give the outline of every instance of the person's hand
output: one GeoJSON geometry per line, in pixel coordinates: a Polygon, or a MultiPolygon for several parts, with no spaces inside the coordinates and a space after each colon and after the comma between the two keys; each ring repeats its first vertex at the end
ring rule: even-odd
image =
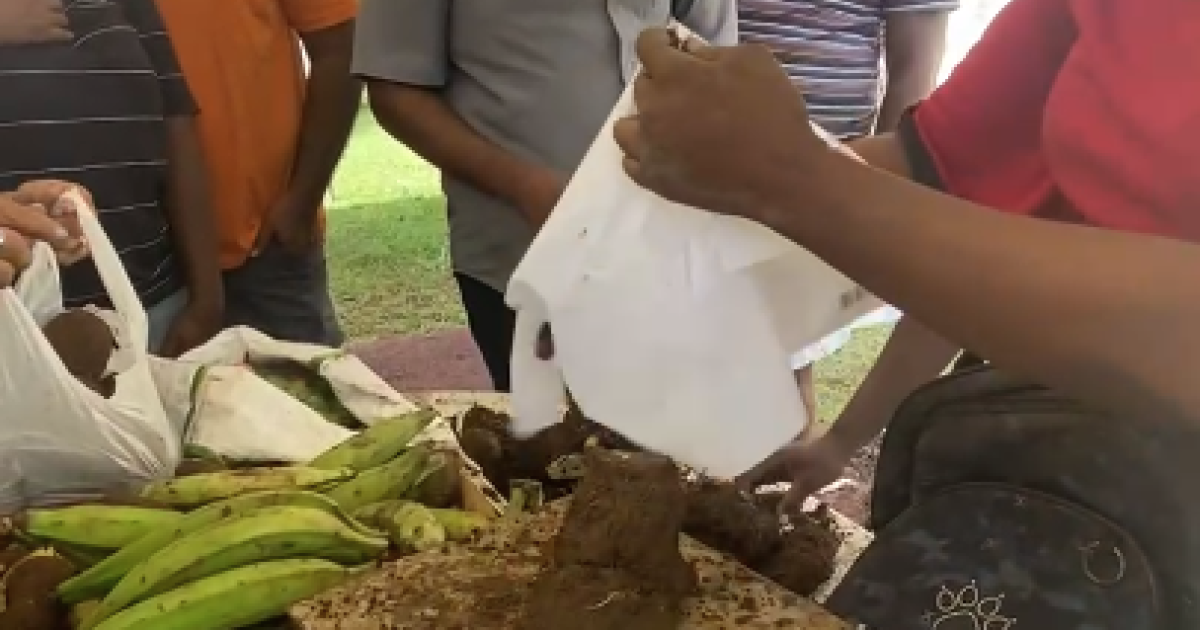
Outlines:
{"type": "Polygon", "coordinates": [[[562,176],[550,169],[531,168],[525,175],[514,182],[514,190],[512,194],[512,201],[535,229],[540,229],[550,215],[562,194],[565,187],[565,182],[562,176]]]}
{"type": "Polygon", "coordinates": [[[73,41],[74,36],[69,26],[63,0],[4,0],[0,5],[0,45],[20,45],[53,42],[73,41]]]}
{"type": "Polygon", "coordinates": [[[787,514],[799,512],[807,498],[841,478],[844,471],[857,449],[854,445],[839,438],[837,434],[831,433],[814,442],[808,444],[797,440],[785,447],[754,469],[742,476],[737,483],[749,491],[758,486],[790,481],[791,487],[780,505],[780,512],[787,514]]]}
{"type": "Polygon", "coordinates": [[[287,252],[296,256],[301,256],[310,252],[321,243],[319,215],[311,205],[287,194],[269,214],[267,223],[260,232],[253,250],[256,255],[269,245],[273,239],[287,252]]]}
{"type": "Polygon", "coordinates": [[[158,355],[169,358],[175,358],[205,343],[214,337],[220,330],[222,322],[222,313],[219,307],[212,306],[202,301],[191,301],[176,317],[170,326],[158,351],[158,355]]]}
{"type": "Polygon", "coordinates": [[[832,153],[811,127],[803,99],[767,47],[752,45],[722,48],[705,46],[692,39],[680,44],[670,30],[649,28],[638,38],[637,49],[644,68],[633,86],[638,114],[618,121],[614,133],[625,155],[624,166],[632,180],[669,200],[766,222],[776,199],[788,192],[773,189],[832,153]]]}
{"type": "Polygon", "coordinates": [[[71,265],[88,256],[90,251],[78,219],[80,212],[91,211],[95,205],[89,191],[75,184],[59,180],[32,180],[21,185],[17,190],[10,194],[10,198],[18,203],[38,208],[65,228],[70,238],[50,243],[55,250],[56,256],[60,265],[71,265]],[[83,208],[76,207],[75,202],[67,193],[74,192],[80,196],[87,207],[83,208]]]}
{"type": "Polygon", "coordinates": [[[86,244],[78,236],[77,232],[73,235],[63,223],[52,218],[41,204],[22,203],[17,195],[11,193],[0,196],[0,288],[8,288],[31,263],[33,242],[45,241],[62,255],[87,254],[86,244]]]}

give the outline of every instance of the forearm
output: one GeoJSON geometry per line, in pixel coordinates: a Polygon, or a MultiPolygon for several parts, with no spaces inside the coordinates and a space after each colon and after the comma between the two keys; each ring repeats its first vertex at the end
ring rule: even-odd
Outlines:
{"type": "Polygon", "coordinates": [[[480,135],[446,104],[439,91],[434,89],[372,81],[368,86],[372,109],[381,126],[391,135],[436,167],[455,178],[469,183],[477,189],[499,198],[513,200],[517,195],[518,186],[534,166],[480,135]]]}
{"type": "Polygon", "coordinates": [[[880,296],[963,346],[971,348],[996,363],[1115,410],[1139,414],[1172,414],[1199,422],[1200,388],[1195,387],[1194,363],[1200,349],[1200,285],[1192,276],[1200,264],[1200,247],[1174,241],[1008,216],[883,174],[831,155],[815,168],[776,165],[778,212],[768,222],[779,232],[800,243],[880,296]],[[796,180],[796,172],[807,172],[809,177],[796,180]]]}
{"type": "Polygon", "coordinates": [[[868,164],[877,169],[882,170],[905,179],[913,179],[913,169],[899,137],[895,132],[888,132],[883,134],[865,137],[849,142],[847,146],[868,164]]]}
{"type": "Polygon", "coordinates": [[[935,89],[945,53],[949,15],[946,11],[930,11],[894,12],[887,21],[885,32],[885,62],[887,67],[885,88],[876,125],[876,134],[895,131],[904,111],[929,95],[935,89]]]}
{"type": "Polygon", "coordinates": [[[305,37],[310,59],[310,67],[297,150],[294,162],[289,193],[296,198],[300,206],[316,212],[329,185],[346,144],[361,102],[362,82],[350,72],[352,53],[353,23],[349,22],[305,37]]]}
{"type": "Polygon", "coordinates": [[[224,301],[220,268],[218,262],[214,217],[211,207],[206,173],[194,119],[190,117],[175,117],[167,120],[168,134],[168,174],[166,204],[166,215],[173,235],[176,252],[183,269],[190,299],[209,308],[222,310],[224,301]]]}

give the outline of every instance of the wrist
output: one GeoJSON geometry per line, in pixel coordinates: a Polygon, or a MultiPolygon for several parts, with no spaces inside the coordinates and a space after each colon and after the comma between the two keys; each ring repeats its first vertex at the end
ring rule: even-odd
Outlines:
{"type": "Polygon", "coordinates": [[[886,425],[881,426],[852,417],[843,417],[838,420],[825,436],[824,441],[826,441],[839,451],[849,455],[864,447],[882,432],[886,425]]]}
{"type": "Polygon", "coordinates": [[[760,221],[768,227],[803,244],[802,237],[827,225],[837,207],[842,204],[838,196],[845,190],[838,183],[844,181],[846,170],[854,166],[852,161],[834,151],[817,151],[801,161],[771,166],[764,184],[764,200],[760,221]]]}
{"type": "Polygon", "coordinates": [[[206,318],[222,318],[225,307],[225,298],[223,290],[220,286],[214,287],[201,285],[197,286],[193,284],[188,287],[188,308],[197,314],[206,318]]]}

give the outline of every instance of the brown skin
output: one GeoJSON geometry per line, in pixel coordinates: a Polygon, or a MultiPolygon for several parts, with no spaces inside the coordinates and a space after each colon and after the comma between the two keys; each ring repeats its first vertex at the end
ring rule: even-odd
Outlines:
{"type": "Polygon", "coordinates": [[[78,189],[87,200],[91,198],[85,191],[65,182],[46,180],[25,183],[16,192],[0,194],[0,276],[0,288],[9,287],[32,260],[32,243],[41,240],[50,244],[63,264],[71,264],[87,256],[87,246],[82,238],[76,215],[77,209],[68,204],[58,204],[59,199],[66,190],[78,189]]]}
{"type": "Polygon", "coordinates": [[[328,28],[301,34],[300,39],[311,62],[299,138],[289,190],[272,211],[270,223],[259,235],[256,251],[262,248],[272,237],[293,254],[302,255],[321,243],[319,212],[324,194],[328,188],[351,131],[361,99],[362,82],[351,74],[354,22],[348,21],[328,28]]]}
{"type": "Polygon", "coordinates": [[[788,95],[792,85],[766,49],[753,46],[685,52],[672,48],[664,31],[651,29],[639,39],[639,52],[647,71],[635,88],[640,114],[617,124],[617,138],[627,155],[625,167],[635,181],[669,199],[759,221],[796,242],[941,333],[997,363],[1116,414],[1165,418],[1200,425],[1200,390],[1193,381],[1200,363],[1200,286],[1193,277],[1200,264],[1200,246],[1175,240],[1015,217],[937,192],[834,154],[811,132],[802,100],[788,95]],[[1045,326],[1047,321],[1070,321],[1072,326],[1045,326]]]}
{"type": "Polygon", "coordinates": [[[4,0],[0,5],[0,45],[20,45],[40,43],[71,41],[74,36],[70,29],[62,0],[4,0]]]}
{"type": "Polygon", "coordinates": [[[540,227],[549,216],[565,185],[565,178],[552,170],[519,158],[477,133],[446,104],[438,89],[385,82],[376,80],[367,83],[373,112],[384,129],[442,171],[471,184],[479,190],[508,201],[517,207],[534,227],[540,227]]]}
{"type": "Polygon", "coordinates": [[[169,328],[160,352],[163,356],[175,357],[206,342],[219,331],[224,307],[224,296],[216,246],[215,227],[204,164],[194,118],[190,117],[173,117],[166,120],[168,135],[168,171],[166,213],[174,240],[176,252],[183,270],[188,291],[188,303],[169,328]]]}
{"type": "Polygon", "coordinates": [[[947,32],[950,13],[945,11],[905,11],[890,13],[886,21],[885,38],[885,56],[887,83],[876,126],[876,132],[889,132],[895,130],[903,112],[909,107],[930,94],[937,84],[937,79],[945,53],[947,32]]]}

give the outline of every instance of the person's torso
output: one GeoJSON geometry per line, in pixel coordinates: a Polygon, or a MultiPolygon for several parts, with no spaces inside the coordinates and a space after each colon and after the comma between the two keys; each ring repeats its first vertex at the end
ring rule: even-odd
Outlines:
{"type": "MultiPolygon", "coordinates": [[[[69,3],[68,14],[74,42],[0,47],[0,164],[0,190],[12,190],[27,180],[58,179],[79,183],[93,193],[100,219],[144,302],[151,306],[180,288],[180,280],[175,269],[172,244],[162,204],[166,180],[167,142],[160,85],[141,38],[126,22],[120,3],[104,0],[69,3]]],[[[106,304],[107,298],[93,265],[84,262],[64,270],[64,295],[69,306],[91,303],[106,304]]]]}
{"type": "Polygon", "coordinates": [[[1200,241],[1200,82],[1195,80],[1200,62],[1200,4],[1194,0],[1157,0],[1143,4],[1104,0],[1071,0],[1078,34],[1053,86],[1044,113],[1041,157],[1044,176],[1052,185],[1042,187],[1045,198],[1036,214],[1053,218],[1073,216],[1092,225],[1200,241]]]}
{"type": "MultiPolygon", "coordinates": [[[[449,51],[452,73],[445,94],[452,108],[478,133],[516,155],[569,176],[582,159],[637,66],[632,46],[638,33],[647,26],[667,24],[670,16],[670,0],[524,0],[516,4],[489,0],[455,0],[450,17],[449,51]]],[[[489,196],[460,181],[448,177],[443,181],[449,207],[452,251],[456,269],[501,290],[532,239],[533,231],[518,211],[506,202],[489,196]]]]}
{"type": "Polygon", "coordinates": [[[881,85],[881,47],[884,19],[881,0],[742,0],[739,4],[739,26],[743,41],[762,44],[770,47],[792,78],[803,86],[809,113],[815,122],[840,138],[858,137],[872,132],[880,101],[881,85]]]}
{"type": "Polygon", "coordinates": [[[288,185],[298,141],[304,97],[303,59],[296,34],[277,0],[223,0],[204,2],[193,0],[156,0],[173,40],[179,61],[201,111],[198,118],[201,141],[207,158],[214,210],[217,216],[221,262],[226,268],[240,265],[248,255],[268,212],[281,199],[288,185]]]}

